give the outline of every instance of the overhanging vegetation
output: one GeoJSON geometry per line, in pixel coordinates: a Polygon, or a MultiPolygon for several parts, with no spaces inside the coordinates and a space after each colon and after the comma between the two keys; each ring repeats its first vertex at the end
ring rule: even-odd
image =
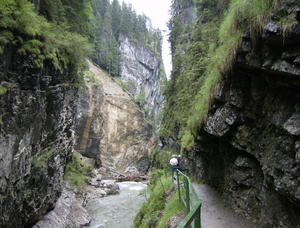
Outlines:
{"type": "Polygon", "coordinates": [[[84,64],[84,57],[90,52],[91,47],[86,38],[76,33],[69,31],[69,26],[66,22],[56,23],[52,23],[48,21],[42,16],[37,14],[34,4],[31,3],[26,0],[15,1],[13,0],[8,0],[0,2],[0,10],[1,14],[0,19],[0,26],[1,30],[0,35],[0,54],[3,54],[4,48],[8,43],[18,47],[18,52],[22,55],[28,55],[29,57],[37,68],[43,68],[45,61],[51,61],[56,69],[67,68],[69,64],[71,64],[79,68],[84,64]]]}
{"type": "Polygon", "coordinates": [[[171,31],[170,39],[171,43],[173,58],[173,65],[172,78],[167,85],[165,91],[167,102],[164,112],[163,124],[160,133],[160,137],[172,137],[177,139],[182,149],[191,150],[193,147],[194,138],[201,125],[206,121],[209,108],[213,98],[213,94],[219,83],[223,75],[230,72],[235,61],[237,53],[241,43],[242,36],[245,32],[249,32],[254,43],[257,37],[261,34],[266,23],[273,17],[282,27],[287,32],[292,23],[293,19],[288,17],[282,12],[276,14],[282,1],[280,0],[213,0],[200,0],[196,1],[195,6],[197,10],[197,20],[192,24],[181,24],[185,15],[183,8],[191,6],[191,2],[187,0],[175,0],[172,6],[172,17],[169,24],[171,31]],[[191,38],[186,34],[191,32],[191,38]]]}

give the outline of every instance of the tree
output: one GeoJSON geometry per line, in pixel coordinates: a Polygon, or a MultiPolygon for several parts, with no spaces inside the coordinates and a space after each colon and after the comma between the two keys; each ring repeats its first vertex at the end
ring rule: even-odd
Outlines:
{"type": "Polygon", "coordinates": [[[120,26],[120,20],[121,8],[119,3],[118,0],[113,0],[111,8],[112,23],[112,28],[115,39],[118,39],[119,32],[120,26]]]}
{"type": "Polygon", "coordinates": [[[131,16],[131,12],[132,6],[130,5],[126,5],[123,1],[121,17],[120,28],[120,33],[130,38],[134,38],[132,37],[133,25],[133,18],[131,16]]]}

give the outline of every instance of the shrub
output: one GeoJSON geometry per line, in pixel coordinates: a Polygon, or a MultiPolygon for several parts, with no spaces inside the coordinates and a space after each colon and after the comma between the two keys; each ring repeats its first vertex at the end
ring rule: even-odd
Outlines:
{"type": "Polygon", "coordinates": [[[65,178],[71,185],[79,187],[83,187],[85,184],[85,179],[86,181],[92,170],[92,167],[82,162],[82,160],[74,154],[73,153],[71,160],[67,165],[65,172],[65,178]]]}
{"type": "Polygon", "coordinates": [[[142,106],[147,103],[146,97],[145,86],[143,86],[138,95],[136,99],[136,101],[140,103],[141,107],[142,106]]]}
{"type": "Polygon", "coordinates": [[[124,90],[128,90],[127,89],[129,85],[128,83],[122,81],[121,78],[122,77],[114,77],[114,79],[124,90]]]}
{"type": "Polygon", "coordinates": [[[184,135],[182,136],[181,143],[181,148],[182,150],[186,150],[189,151],[193,149],[194,143],[194,138],[190,131],[189,130],[185,130],[187,131],[184,131],[184,135]]]}
{"type": "Polygon", "coordinates": [[[151,154],[152,158],[152,162],[156,168],[160,169],[164,169],[169,163],[169,161],[171,157],[171,153],[164,150],[161,151],[157,149],[154,149],[151,154]]]}
{"type": "Polygon", "coordinates": [[[0,96],[4,94],[8,91],[6,87],[0,86],[0,96]]]}
{"type": "Polygon", "coordinates": [[[158,223],[156,227],[158,228],[162,228],[166,227],[166,225],[169,219],[174,215],[180,212],[184,212],[185,210],[183,203],[179,200],[177,191],[176,193],[175,191],[172,197],[168,203],[166,204],[162,217],[160,218],[158,223]]]}
{"type": "Polygon", "coordinates": [[[153,169],[150,174],[150,183],[148,187],[151,192],[150,198],[149,198],[147,202],[143,204],[138,214],[135,219],[135,227],[145,228],[154,226],[158,220],[158,217],[161,212],[164,208],[165,202],[165,196],[166,192],[169,188],[171,186],[172,182],[171,180],[166,178],[163,174],[164,174],[163,170],[155,169],[153,169]]]}

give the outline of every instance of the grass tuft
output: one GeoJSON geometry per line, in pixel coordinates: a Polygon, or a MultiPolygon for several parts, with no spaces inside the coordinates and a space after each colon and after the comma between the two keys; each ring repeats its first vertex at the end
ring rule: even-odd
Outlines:
{"type": "Polygon", "coordinates": [[[181,213],[179,212],[184,212],[185,210],[183,203],[180,202],[178,197],[178,193],[176,191],[170,200],[166,205],[164,211],[164,212],[158,223],[156,227],[159,228],[165,228],[169,219],[176,214],[181,213]]]}

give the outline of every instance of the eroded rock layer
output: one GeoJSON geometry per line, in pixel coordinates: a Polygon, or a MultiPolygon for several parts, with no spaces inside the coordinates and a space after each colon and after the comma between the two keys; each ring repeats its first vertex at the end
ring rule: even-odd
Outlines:
{"type": "Polygon", "coordinates": [[[129,94],[122,89],[111,77],[91,62],[89,62],[90,66],[90,70],[100,83],[97,85],[88,85],[80,92],[78,105],[75,131],[76,141],[75,150],[79,152],[84,156],[96,159],[96,167],[103,167],[122,172],[128,167],[136,167],[139,171],[144,172],[148,170],[150,163],[150,152],[155,146],[155,139],[150,126],[143,120],[143,114],[136,103],[129,94]]]}
{"type": "Polygon", "coordinates": [[[264,28],[264,34],[254,42],[247,34],[244,35],[242,45],[238,55],[236,63],[231,74],[224,76],[214,96],[208,119],[203,128],[199,131],[193,152],[185,155],[185,163],[194,175],[204,180],[221,191],[232,208],[257,222],[258,227],[300,227],[300,105],[300,67],[299,63],[300,53],[299,40],[300,36],[299,22],[294,26],[291,34],[285,38],[279,33],[279,27],[275,22],[271,22],[264,28]]]}

